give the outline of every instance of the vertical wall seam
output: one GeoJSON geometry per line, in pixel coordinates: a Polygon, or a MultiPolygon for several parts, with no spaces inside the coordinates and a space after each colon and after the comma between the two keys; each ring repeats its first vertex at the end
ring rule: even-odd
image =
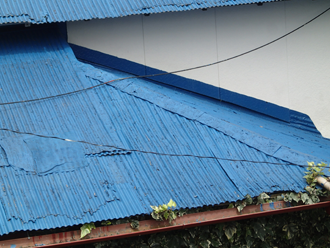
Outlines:
{"type": "MultiPolygon", "coordinates": [[[[217,20],[217,9],[219,8],[214,8],[214,15],[215,25],[215,29],[216,43],[217,61],[219,61],[219,57],[218,42],[218,37],[217,20]]],[[[217,67],[218,79],[218,86],[219,100],[222,100],[221,94],[220,75],[220,68],[219,70],[220,65],[218,63],[217,67]]]]}
{"type": "MultiPolygon", "coordinates": [[[[291,110],[290,93],[290,85],[289,68],[289,62],[288,45],[288,41],[289,37],[285,37],[286,55],[286,74],[288,89],[287,87],[288,106],[289,111],[288,120],[290,124],[291,122],[291,110]]],[[[285,2],[283,3],[284,13],[284,19],[285,33],[289,32],[288,31],[287,24],[287,3],[285,2]]]]}
{"type": "Polygon", "coordinates": [[[141,15],[142,21],[142,32],[143,44],[143,48],[144,64],[144,75],[147,75],[147,69],[146,58],[145,39],[144,23],[144,17],[145,16],[141,15]]]}

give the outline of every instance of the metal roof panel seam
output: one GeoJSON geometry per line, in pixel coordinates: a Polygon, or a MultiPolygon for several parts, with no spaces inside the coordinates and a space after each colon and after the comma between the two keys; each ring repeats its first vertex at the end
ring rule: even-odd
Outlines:
{"type": "MultiPolygon", "coordinates": [[[[40,137],[29,140],[24,136],[6,131],[0,131],[1,140],[0,145],[6,155],[4,163],[0,165],[0,235],[21,230],[34,230],[54,228],[151,213],[150,205],[162,204],[172,198],[180,208],[192,208],[240,200],[247,194],[256,196],[263,192],[284,191],[288,190],[299,191],[304,190],[303,168],[288,165],[285,161],[265,153],[201,121],[187,118],[170,110],[170,105],[177,102],[167,101],[168,110],[150,101],[121,90],[114,85],[101,87],[71,95],[58,97],[39,101],[0,106],[0,119],[1,127],[26,132],[59,137],[70,140],[83,140],[98,144],[107,144],[133,151],[129,154],[114,153],[109,149],[89,144],[75,144],[69,141],[64,144],[51,138],[40,137]],[[25,141],[25,155],[32,157],[29,165],[17,153],[5,151],[12,148],[19,149],[25,141]],[[263,164],[242,161],[226,161],[212,158],[214,156],[235,159],[267,162],[263,164]],[[161,155],[158,153],[173,154],[190,154],[190,157],[161,155]],[[271,165],[266,163],[277,162],[283,165],[271,165]],[[140,151],[153,151],[155,154],[139,152],[140,151]],[[103,154],[103,156],[90,156],[90,154],[103,154]],[[199,154],[210,158],[199,158],[199,154]],[[46,146],[42,150],[38,145],[46,146]],[[71,152],[79,149],[79,153],[71,152]]],[[[1,59],[0,76],[0,101],[5,102],[44,97],[99,84],[100,76],[108,79],[121,77],[119,72],[107,73],[81,63],[76,60],[69,46],[55,30],[42,28],[0,34],[0,55],[1,59]]],[[[178,105],[177,109],[178,113],[186,105],[178,105]]]]}

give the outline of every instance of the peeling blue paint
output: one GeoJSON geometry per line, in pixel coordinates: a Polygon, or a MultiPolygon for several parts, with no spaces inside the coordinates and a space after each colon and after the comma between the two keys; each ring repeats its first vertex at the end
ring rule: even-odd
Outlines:
{"type": "MultiPolygon", "coordinates": [[[[10,164],[10,165],[28,172],[33,172],[39,175],[43,174],[47,174],[55,172],[73,171],[75,169],[88,166],[87,162],[84,158],[83,148],[81,144],[74,142],[70,143],[62,140],[38,137],[34,137],[29,135],[17,135],[16,137],[4,138],[0,138],[0,145],[6,154],[7,161],[5,161],[5,165],[10,164]],[[60,150],[60,154],[56,153],[60,150]]],[[[65,134],[59,134],[60,137],[75,137],[70,132],[65,134]]],[[[0,166],[4,166],[2,163],[0,166]]]]}
{"type": "Polygon", "coordinates": [[[275,210],[274,203],[269,203],[269,207],[273,210],[275,210]]]}

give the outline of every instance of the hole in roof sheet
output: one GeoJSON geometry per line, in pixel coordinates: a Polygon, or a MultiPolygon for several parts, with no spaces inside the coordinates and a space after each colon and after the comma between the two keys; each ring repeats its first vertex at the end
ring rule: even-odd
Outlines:
{"type": "MultiPolygon", "coordinates": [[[[79,168],[88,166],[82,145],[78,143],[48,138],[34,137],[26,135],[22,136],[8,137],[0,139],[0,145],[4,152],[0,161],[1,165],[4,166],[10,165],[22,169],[40,174],[46,174],[56,172],[71,171],[79,168]]],[[[1,156],[1,149],[0,154],[1,156]]]]}

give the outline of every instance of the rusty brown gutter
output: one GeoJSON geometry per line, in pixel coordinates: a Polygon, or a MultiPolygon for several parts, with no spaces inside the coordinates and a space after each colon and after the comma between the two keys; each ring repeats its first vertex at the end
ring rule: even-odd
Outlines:
{"type": "Polygon", "coordinates": [[[277,202],[257,205],[247,206],[239,213],[236,208],[216,210],[212,211],[190,214],[178,218],[170,224],[166,221],[158,221],[152,220],[140,221],[140,225],[138,229],[132,229],[129,224],[130,223],[101,227],[97,228],[84,238],[80,240],[80,230],[30,237],[0,241],[0,247],[12,248],[15,247],[19,248],[42,247],[61,247],[86,244],[136,236],[168,231],[179,229],[184,229],[203,225],[207,225],[219,223],[259,217],[265,216],[305,210],[319,208],[330,208],[330,201],[326,201],[309,205],[291,206],[290,204],[283,201],[279,201],[277,202]]]}

